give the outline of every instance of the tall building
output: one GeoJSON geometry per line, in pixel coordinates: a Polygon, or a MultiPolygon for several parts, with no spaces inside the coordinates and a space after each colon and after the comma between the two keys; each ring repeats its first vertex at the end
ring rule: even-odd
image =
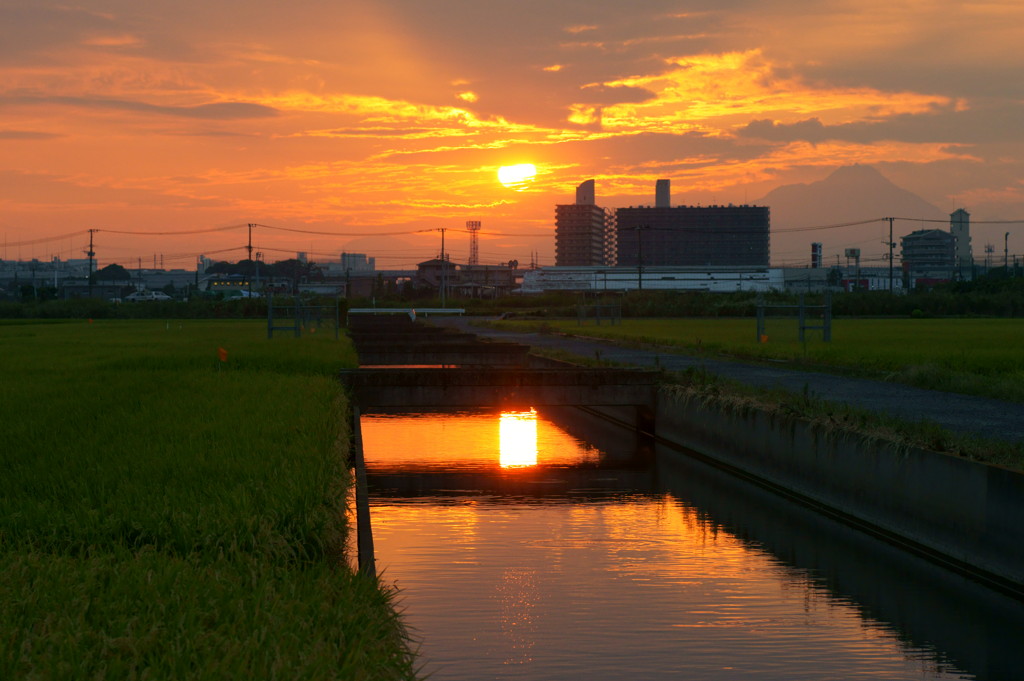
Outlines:
{"type": "Polygon", "coordinates": [[[340,257],[341,271],[353,274],[371,272],[375,271],[375,258],[369,257],[362,253],[356,253],[342,252],[340,257]]]}
{"type": "Polygon", "coordinates": [[[613,213],[597,205],[594,180],[587,180],[579,185],[576,190],[576,200],[575,204],[556,205],[555,214],[555,266],[610,266],[615,264],[615,234],[613,213]]]}
{"type": "Polygon", "coordinates": [[[914,287],[919,280],[936,281],[947,281],[952,278],[956,265],[957,243],[954,235],[939,229],[925,229],[915,231],[901,238],[901,257],[905,273],[914,287]]]}
{"type": "Polygon", "coordinates": [[[671,208],[671,197],[670,180],[666,179],[660,179],[656,181],[655,207],[660,208],[671,208]]]}
{"type": "Polygon", "coordinates": [[[973,257],[970,234],[970,215],[966,210],[959,208],[950,215],[950,232],[956,240],[956,268],[961,279],[970,279],[973,267],[973,257]]]}
{"type": "Polygon", "coordinates": [[[616,211],[617,233],[617,262],[619,266],[741,266],[765,267],[769,266],[769,208],[754,206],[671,206],[668,180],[659,180],[655,206],[621,208],[616,211]]]}

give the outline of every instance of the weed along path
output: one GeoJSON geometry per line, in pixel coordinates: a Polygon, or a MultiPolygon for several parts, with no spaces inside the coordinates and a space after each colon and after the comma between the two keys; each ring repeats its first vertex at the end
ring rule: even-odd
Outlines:
{"type": "MultiPolygon", "coordinates": [[[[734,361],[727,361],[675,352],[625,347],[606,340],[565,335],[499,329],[474,325],[472,317],[437,318],[433,323],[449,325],[476,333],[483,337],[519,342],[533,347],[565,352],[585,358],[643,367],[658,367],[671,371],[706,371],[743,384],[766,389],[778,389],[844,404],[912,422],[931,422],[956,433],[1024,444],[1024,404],[974,396],[917,388],[903,384],[734,361]]],[[[585,334],[585,326],[578,333],[585,334]]]]}

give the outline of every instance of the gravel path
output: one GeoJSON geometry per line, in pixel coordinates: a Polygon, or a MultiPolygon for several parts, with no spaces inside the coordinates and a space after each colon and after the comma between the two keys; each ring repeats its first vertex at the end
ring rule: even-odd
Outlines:
{"type": "Polygon", "coordinates": [[[459,328],[479,336],[517,342],[533,347],[558,349],[578,355],[643,367],[658,367],[678,371],[696,367],[748,385],[766,388],[779,388],[798,393],[807,391],[814,396],[871,410],[913,422],[928,421],[942,425],[952,431],[1008,441],[1024,442],[1024,404],[917,388],[901,384],[738,362],[719,360],[689,355],[620,347],[608,341],[547,334],[515,332],[472,326],[473,317],[434,317],[431,322],[459,328]]]}

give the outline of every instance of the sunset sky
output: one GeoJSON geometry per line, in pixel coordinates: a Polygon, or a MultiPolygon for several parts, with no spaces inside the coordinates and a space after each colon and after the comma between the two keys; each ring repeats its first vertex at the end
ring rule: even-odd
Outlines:
{"type": "MultiPolygon", "coordinates": [[[[100,265],[164,256],[165,267],[193,267],[198,253],[235,261],[245,257],[246,222],[272,226],[255,228],[252,242],[269,262],[307,251],[315,259],[335,258],[343,249],[377,256],[378,268],[407,268],[440,252],[438,227],[446,227],[446,249],[456,263],[468,259],[467,220],[481,220],[480,262],[553,262],[554,204],[573,202],[575,184],[594,177],[601,206],[652,204],[655,179],[670,178],[674,203],[750,203],[779,185],[820,180],[840,165],[868,164],[946,212],[965,206],[975,219],[1015,219],[1024,213],[1024,4],[1017,0],[978,2],[912,1],[596,0],[494,2],[490,0],[305,0],[295,3],[265,0],[86,0],[71,2],[0,0],[0,235],[5,259],[81,258],[93,228],[100,265]],[[507,188],[496,179],[500,166],[534,163],[538,176],[527,187],[507,188]],[[225,229],[187,235],[165,233],[225,229]]],[[[812,231],[795,242],[772,241],[773,260],[804,253],[812,231]]]]}

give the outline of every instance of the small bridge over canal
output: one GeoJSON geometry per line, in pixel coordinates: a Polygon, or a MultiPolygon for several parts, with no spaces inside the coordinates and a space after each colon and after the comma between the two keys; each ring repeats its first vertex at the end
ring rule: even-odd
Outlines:
{"type": "Polygon", "coordinates": [[[481,341],[475,335],[432,326],[404,315],[352,315],[349,319],[349,330],[362,366],[358,369],[342,371],[341,376],[362,412],[413,408],[428,409],[481,406],[520,408],[551,406],[639,407],[649,421],[656,405],[657,382],[661,372],[637,369],[590,368],[549,361],[529,356],[529,347],[518,343],[481,341]]]}

